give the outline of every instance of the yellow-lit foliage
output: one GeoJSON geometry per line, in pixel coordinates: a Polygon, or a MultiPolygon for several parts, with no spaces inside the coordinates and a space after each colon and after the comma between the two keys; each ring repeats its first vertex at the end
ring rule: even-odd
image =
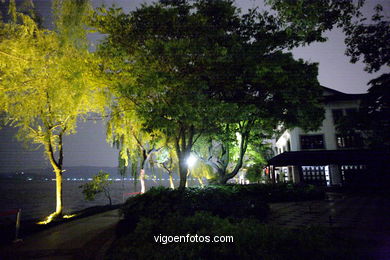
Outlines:
{"type": "MultiPolygon", "coordinates": [[[[137,117],[133,103],[129,100],[125,98],[121,98],[116,100],[116,104],[111,106],[111,117],[107,124],[107,141],[116,145],[120,151],[120,156],[124,161],[127,167],[130,163],[134,175],[137,175],[136,171],[139,161],[142,164],[147,162],[140,161],[143,156],[144,150],[148,157],[149,153],[156,151],[165,144],[161,134],[157,131],[149,132],[144,129],[142,120],[137,117]]],[[[142,169],[146,165],[140,165],[142,169]]]]}
{"type": "Polygon", "coordinates": [[[99,112],[105,101],[105,94],[102,90],[103,82],[97,77],[98,73],[97,58],[85,48],[80,48],[74,45],[74,41],[66,41],[60,30],[52,31],[39,28],[31,17],[17,12],[14,20],[9,23],[0,23],[0,112],[4,115],[3,119],[10,125],[18,128],[18,138],[28,144],[42,145],[45,150],[45,155],[50,162],[56,175],[57,199],[56,212],[48,217],[62,214],[62,186],[61,182],[63,158],[63,136],[75,133],[78,120],[87,117],[89,112],[99,112]]]}
{"type": "Polygon", "coordinates": [[[208,180],[212,179],[216,177],[216,175],[210,166],[204,163],[200,160],[197,160],[193,167],[191,168],[190,169],[190,175],[195,178],[205,178],[208,180]]]}

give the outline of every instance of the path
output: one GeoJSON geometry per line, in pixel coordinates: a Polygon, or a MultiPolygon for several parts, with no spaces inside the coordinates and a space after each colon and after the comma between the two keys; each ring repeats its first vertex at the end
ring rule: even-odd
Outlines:
{"type": "Polygon", "coordinates": [[[270,204],[271,212],[269,223],[275,225],[296,228],[312,225],[319,225],[327,227],[340,234],[344,237],[349,237],[358,240],[362,246],[357,250],[373,259],[390,259],[390,197],[381,195],[346,195],[334,193],[328,193],[328,199],[324,201],[314,201],[283,203],[274,203],[270,204]]]}
{"type": "Polygon", "coordinates": [[[32,235],[26,238],[23,242],[0,248],[0,259],[49,259],[57,260],[80,259],[86,260],[89,259],[103,259],[104,253],[108,247],[114,236],[115,227],[119,220],[119,210],[110,211],[62,224],[32,235]]]}

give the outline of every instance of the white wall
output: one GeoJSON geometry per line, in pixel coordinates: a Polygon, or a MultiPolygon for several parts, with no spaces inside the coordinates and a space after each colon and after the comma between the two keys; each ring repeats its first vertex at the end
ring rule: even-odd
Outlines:
{"type": "Polygon", "coordinates": [[[333,121],[332,112],[333,109],[340,109],[359,108],[359,100],[353,100],[349,101],[337,101],[329,103],[325,105],[325,118],[322,125],[319,130],[315,131],[304,132],[302,128],[294,128],[290,130],[286,130],[276,142],[275,145],[275,149],[279,155],[279,149],[282,149],[282,152],[286,150],[283,148],[287,146],[287,141],[290,140],[291,151],[301,151],[300,140],[300,135],[311,134],[324,134],[324,144],[326,150],[337,150],[336,137],[336,131],[335,126],[333,121]]]}

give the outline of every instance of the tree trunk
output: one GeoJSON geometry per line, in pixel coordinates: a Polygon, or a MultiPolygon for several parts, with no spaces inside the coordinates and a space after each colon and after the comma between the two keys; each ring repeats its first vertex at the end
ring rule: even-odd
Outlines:
{"type": "Polygon", "coordinates": [[[187,184],[187,177],[188,167],[184,159],[179,159],[179,172],[180,178],[179,187],[177,188],[181,189],[185,189],[185,188],[187,184]]]}
{"type": "Polygon", "coordinates": [[[106,197],[109,201],[109,205],[112,206],[112,201],[110,191],[108,188],[103,188],[104,192],[104,193],[106,197]]]}
{"type": "Polygon", "coordinates": [[[54,151],[51,140],[51,132],[47,133],[47,142],[45,146],[47,156],[53,168],[54,172],[56,176],[56,211],[52,214],[56,216],[61,216],[62,214],[63,209],[62,188],[62,171],[63,157],[63,153],[62,134],[59,134],[58,149],[59,147],[59,155],[58,162],[55,158],[54,151]]]}
{"type": "Polygon", "coordinates": [[[146,188],[145,187],[145,172],[143,168],[140,171],[140,178],[141,190],[141,194],[145,193],[146,188]]]}
{"type": "Polygon", "coordinates": [[[169,176],[170,188],[173,189],[175,188],[173,180],[172,174],[169,174],[169,176]]]}
{"type": "Polygon", "coordinates": [[[140,174],[140,178],[141,190],[141,194],[145,193],[146,189],[145,184],[145,167],[147,160],[148,156],[146,150],[142,148],[141,147],[142,151],[141,165],[140,174]]]}
{"type": "Polygon", "coordinates": [[[188,126],[182,125],[179,130],[178,136],[176,138],[175,142],[175,146],[177,157],[179,161],[179,174],[180,180],[178,189],[182,189],[181,190],[185,189],[187,183],[187,179],[188,169],[187,160],[190,154],[194,141],[194,136],[195,130],[194,126],[188,126]]]}
{"type": "Polygon", "coordinates": [[[226,184],[228,180],[234,177],[239,171],[243,165],[244,156],[247,148],[248,143],[249,135],[248,133],[243,133],[241,136],[240,149],[239,153],[239,157],[238,162],[237,162],[235,167],[230,173],[226,173],[226,168],[225,171],[224,170],[223,175],[219,175],[219,178],[218,183],[224,185],[226,184]]]}
{"type": "Polygon", "coordinates": [[[56,209],[55,214],[58,215],[62,215],[63,208],[63,204],[62,187],[62,171],[61,169],[57,169],[55,170],[56,178],[56,209]]]}
{"type": "Polygon", "coordinates": [[[204,187],[204,185],[203,181],[201,177],[198,178],[199,183],[202,188],[204,187]]]}

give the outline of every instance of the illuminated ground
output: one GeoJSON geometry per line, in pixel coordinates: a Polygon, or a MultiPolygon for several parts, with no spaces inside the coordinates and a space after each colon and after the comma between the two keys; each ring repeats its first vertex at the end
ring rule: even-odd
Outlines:
{"type": "Polygon", "coordinates": [[[56,226],[35,234],[25,239],[22,243],[18,243],[11,246],[0,248],[0,259],[60,259],[92,259],[97,258],[100,254],[104,254],[106,248],[110,243],[114,236],[114,228],[119,219],[118,210],[113,210],[77,220],[56,226]]]}

